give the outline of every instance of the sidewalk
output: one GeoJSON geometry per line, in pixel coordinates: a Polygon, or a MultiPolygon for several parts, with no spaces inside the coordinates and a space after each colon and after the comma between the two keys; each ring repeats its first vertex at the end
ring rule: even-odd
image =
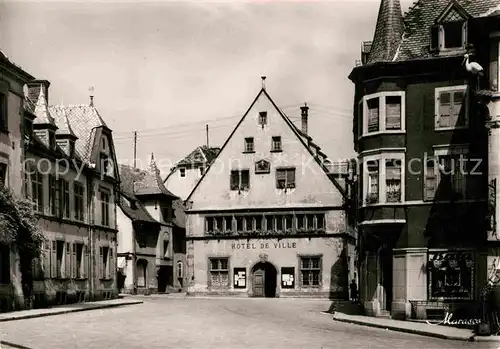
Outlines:
{"type": "Polygon", "coordinates": [[[444,339],[468,341],[482,340],[484,338],[491,338],[489,337],[475,337],[473,330],[455,328],[455,327],[436,325],[432,325],[425,323],[395,320],[391,319],[356,315],[347,315],[336,311],[332,319],[342,322],[391,330],[439,338],[444,339]]]}
{"type": "Polygon", "coordinates": [[[0,322],[34,318],[48,316],[57,315],[75,312],[100,309],[144,303],[140,300],[120,299],[115,299],[113,300],[109,300],[84,303],[78,303],[59,306],[48,308],[25,310],[6,313],[0,313],[0,322]]]}

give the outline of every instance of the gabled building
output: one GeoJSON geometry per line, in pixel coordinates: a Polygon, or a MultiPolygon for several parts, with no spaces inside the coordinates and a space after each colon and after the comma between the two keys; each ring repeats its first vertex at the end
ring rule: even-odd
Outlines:
{"type": "Polygon", "coordinates": [[[215,147],[199,146],[173,167],[165,179],[164,184],[169,190],[179,196],[184,201],[201,178],[206,170],[217,156],[217,155],[221,148],[215,147]]]}
{"type": "Polygon", "coordinates": [[[184,279],[185,257],[184,225],[179,225],[175,219],[173,201],[179,198],[165,188],[158,169],[152,156],[149,168],[145,170],[141,170],[125,165],[120,165],[121,183],[122,196],[120,202],[120,210],[118,214],[119,258],[118,268],[124,277],[123,287],[125,292],[138,293],[168,292],[176,292],[183,289],[185,283],[184,279]]]}
{"type": "MultiPolygon", "coordinates": [[[[10,61],[4,54],[0,51],[0,185],[8,186],[17,196],[21,196],[23,187],[22,174],[22,166],[24,154],[24,144],[22,135],[23,115],[23,104],[24,98],[23,87],[29,81],[35,78],[10,61]]],[[[18,263],[17,252],[9,246],[0,244],[0,311],[8,309],[13,303],[22,304],[23,295],[19,292],[22,288],[19,278],[12,276],[19,275],[20,271],[18,263]]]]}
{"type": "Polygon", "coordinates": [[[35,306],[115,298],[118,294],[116,284],[116,206],[119,178],[111,130],[107,126],[93,104],[92,97],[89,105],[49,105],[49,82],[45,80],[37,80],[28,82],[28,95],[25,101],[24,126],[25,167],[24,172],[24,194],[32,200],[46,239],[42,255],[35,263],[33,273],[35,306]]]}
{"type": "Polygon", "coordinates": [[[304,296],[340,298],[347,298],[348,280],[354,277],[354,254],[355,237],[346,216],[347,190],[335,179],[338,175],[329,171],[332,165],[307,133],[308,106],[302,107],[302,129],[297,128],[278,107],[263,87],[226,141],[215,159],[207,169],[186,200],[187,230],[187,277],[189,294],[229,294],[243,296],[269,297],[304,296]]]}
{"type": "Polygon", "coordinates": [[[445,312],[468,314],[465,318],[478,318],[478,302],[491,270],[491,262],[498,251],[493,248],[498,235],[494,223],[499,211],[494,202],[498,194],[495,184],[498,176],[498,151],[494,148],[500,138],[496,126],[499,114],[498,89],[498,72],[500,28],[498,0],[418,0],[403,17],[399,0],[381,0],[373,41],[362,43],[361,60],[348,77],[355,83],[353,143],[359,159],[358,212],[361,249],[360,294],[367,314],[403,318],[444,317],[445,312]],[[472,67],[471,62],[479,62],[484,69],[479,77],[472,67]]]}

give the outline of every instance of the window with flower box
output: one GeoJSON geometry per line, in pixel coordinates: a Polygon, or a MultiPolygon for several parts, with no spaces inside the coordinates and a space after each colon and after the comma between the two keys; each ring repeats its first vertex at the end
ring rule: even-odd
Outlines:
{"type": "Polygon", "coordinates": [[[363,205],[399,203],[404,201],[404,152],[398,153],[382,153],[363,157],[363,205]]]}
{"type": "Polygon", "coordinates": [[[225,288],[229,287],[229,258],[225,257],[223,258],[209,258],[209,267],[210,265],[209,274],[210,278],[209,280],[211,288],[225,288]]]}

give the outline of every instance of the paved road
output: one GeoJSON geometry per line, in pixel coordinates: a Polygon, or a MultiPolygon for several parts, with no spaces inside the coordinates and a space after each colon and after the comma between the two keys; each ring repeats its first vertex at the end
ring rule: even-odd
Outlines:
{"type": "Polygon", "coordinates": [[[159,297],[145,300],[144,304],[31,319],[0,323],[0,338],[5,340],[37,349],[109,349],[166,348],[179,349],[204,348],[230,349],[257,348],[282,349],[286,348],[315,349],[351,348],[382,349],[392,348],[421,349],[500,348],[494,343],[479,343],[442,340],[335,322],[331,316],[319,313],[328,308],[330,302],[318,300],[288,299],[191,299],[159,297]]]}

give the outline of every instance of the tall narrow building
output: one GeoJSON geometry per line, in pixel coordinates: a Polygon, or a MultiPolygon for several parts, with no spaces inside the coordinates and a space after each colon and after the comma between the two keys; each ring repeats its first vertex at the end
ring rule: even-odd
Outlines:
{"type": "Polygon", "coordinates": [[[355,83],[354,144],[360,166],[358,205],[361,265],[360,270],[360,294],[366,313],[370,315],[425,319],[433,316],[444,317],[446,312],[467,314],[466,318],[476,318],[481,292],[498,267],[492,263],[500,254],[495,244],[498,234],[494,234],[499,211],[493,199],[497,196],[496,177],[487,182],[488,174],[500,174],[493,166],[499,161],[497,128],[486,129],[499,118],[498,95],[498,42],[500,35],[498,0],[419,0],[403,16],[399,0],[381,0],[373,40],[362,44],[361,60],[348,76],[355,83]],[[478,62],[485,70],[480,74],[471,67],[471,62],[478,62]]]}

